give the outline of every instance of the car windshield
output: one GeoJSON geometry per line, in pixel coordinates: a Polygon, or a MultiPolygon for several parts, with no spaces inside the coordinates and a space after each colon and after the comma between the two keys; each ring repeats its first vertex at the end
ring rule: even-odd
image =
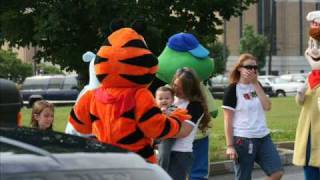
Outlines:
{"type": "Polygon", "coordinates": [[[289,81],[287,80],[276,77],[274,78],[270,78],[270,81],[273,83],[278,84],[285,83],[289,83],[289,81]]]}
{"type": "MultiPolygon", "coordinates": [[[[0,134],[5,137],[26,143],[43,149],[51,153],[62,153],[85,152],[126,152],[128,151],[116,147],[101,143],[94,139],[84,138],[76,136],[69,135],[57,132],[51,131],[43,131],[31,128],[0,128],[0,134]]],[[[26,151],[18,148],[14,148],[10,145],[3,145],[1,142],[0,148],[0,152],[25,153],[26,151]]]]}
{"type": "Polygon", "coordinates": [[[211,81],[213,85],[216,84],[227,84],[228,82],[228,78],[222,75],[218,75],[218,76],[211,78],[211,81]]]}
{"type": "Polygon", "coordinates": [[[28,79],[28,78],[23,82],[22,89],[22,90],[39,89],[45,89],[49,82],[49,78],[43,78],[39,79],[41,78],[36,79],[32,78],[28,79]]]}
{"type": "Polygon", "coordinates": [[[70,76],[68,76],[68,78],[67,76],[63,85],[63,89],[71,89],[76,88],[78,87],[78,83],[76,77],[70,76]]]}

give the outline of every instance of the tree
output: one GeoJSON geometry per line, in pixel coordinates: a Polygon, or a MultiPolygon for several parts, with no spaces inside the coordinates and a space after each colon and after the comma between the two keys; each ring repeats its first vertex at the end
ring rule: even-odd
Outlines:
{"type": "Polygon", "coordinates": [[[44,50],[37,53],[36,60],[44,59],[69,70],[75,70],[79,72],[87,72],[87,66],[83,63],[79,63],[82,54],[88,50],[97,51],[108,34],[110,34],[109,25],[114,18],[124,18],[129,26],[138,18],[142,18],[148,27],[143,34],[152,51],[158,56],[164,47],[168,37],[175,33],[184,31],[193,33],[202,41],[206,36],[209,41],[214,41],[217,35],[223,32],[217,27],[222,24],[222,18],[227,19],[233,16],[238,16],[251,4],[256,2],[256,0],[231,0],[226,3],[225,1],[211,0],[189,1],[149,0],[70,0],[16,0],[4,1],[2,0],[0,8],[0,33],[2,41],[5,39],[11,43],[11,45],[26,46],[30,45],[40,47],[44,50]]]}
{"type": "Polygon", "coordinates": [[[48,65],[43,63],[39,63],[41,64],[37,64],[37,69],[41,71],[42,74],[64,74],[61,70],[60,68],[50,65],[48,65]]]}
{"type": "Polygon", "coordinates": [[[243,53],[250,53],[256,57],[258,62],[259,72],[265,66],[266,60],[266,55],[268,51],[269,45],[267,38],[265,36],[255,33],[252,26],[246,25],[244,31],[243,37],[240,40],[240,51],[239,49],[240,54],[243,53]]]}
{"type": "Polygon", "coordinates": [[[0,77],[3,78],[10,79],[16,82],[21,82],[27,77],[32,75],[32,65],[30,64],[23,63],[15,56],[17,56],[16,53],[9,51],[0,50],[0,69],[1,69],[0,73],[0,77]]]}
{"type": "MultiPolygon", "coordinates": [[[[210,47],[211,51],[211,57],[213,58],[214,62],[214,75],[219,74],[223,74],[225,72],[226,66],[226,60],[223,56],[223,48],[224,44],[220,42],[217,41],[217,42],[212,43],[208,45],[210,47]]],[[[226,49],[226,59],[229,56],[229,51],[230,50],[226,49]]]]}

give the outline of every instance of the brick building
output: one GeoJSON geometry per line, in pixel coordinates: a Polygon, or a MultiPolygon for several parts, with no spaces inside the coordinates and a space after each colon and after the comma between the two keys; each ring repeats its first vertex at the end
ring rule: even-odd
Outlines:
{"type": "MultiPolygon", "coordinates": [[[[246,24],[252,25],[257,32],[266,36],[271,43],[272,41],[272,53],[271,64],[273,73],[278,74],[303,72],[307,72],[311,70],[309,65],[304,57],[304,52],[307,47],[308,39],[309,24],[305,18],[308,12],[320,9],[320,0],[259,0],[257,4],[252,5],[247,11],[245,11],[241,17],[233,18],[226,22],[224,38],[220,37],[226,41],[226,44],[230,51],[230,55],[227,62],[227,69],[230,69],[239,55],[239,49],[240,39],[242,36],[243,30],[246,24]]],[[[268,67],[269,57],[266,57],[267,63],[265,69],[268,72],[268,67]]]]}

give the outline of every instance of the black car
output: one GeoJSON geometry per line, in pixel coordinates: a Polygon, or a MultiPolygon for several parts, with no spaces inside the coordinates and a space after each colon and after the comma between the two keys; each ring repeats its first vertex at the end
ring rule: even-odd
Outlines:
{"type": "Polygon", "coordinates": [[[29,77],[25,79],[22,85],[21,92],[24,103],[32,106],[34,102],[40,99],[48,100],[50,102],[56,104],[65,104],[74,103],[79,93],[78,81],[76,76],[54,75],[42,75],[40,76],[35,76],[29,77]]]}
{"type": "Polygon", "coordinates": [[[93,180],[103,180],[107,179],[118,180],[145,180],[149,179],[154,180],[167,180],[171,179],[169,176],[160,166],[148,163],[141,157],[134,153],[107,144],[103,144],[93,139],[87,139],[79,137],[51,131],[41,131],[36,129],[24,128],[0,128],[0,180],[7,180],[74,180],[78,179],[93,180]]]}
{"type": "MultiPolygon", "coordinates": [[[[221,99],[223,99],[225,89],[228,87],[229,83],[229,81],[227,77],[222,75],[218,75],[218,76],[211,78],[210,85],[210,90],[214,98],[221,99]]],[[[271,97],[276,95],[272,87],[268,85],[264,84],[262,84],[262,86],[266,94],[271,97]]]]}

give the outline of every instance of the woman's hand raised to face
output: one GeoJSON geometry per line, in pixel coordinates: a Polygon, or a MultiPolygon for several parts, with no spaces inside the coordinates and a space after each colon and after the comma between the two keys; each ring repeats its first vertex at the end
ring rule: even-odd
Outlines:
{"type": "Polygon", "coordinates": [[[253,69],[245,69],[247,70],[243,71],[241,75],[242,75],[245,80],[248,80],[246,81],[254,84],[258,82],[257,77],[257,70],[253,69]]]}
{"type": "Polygon", "coordinates": [[[250,82],[254,84],[258,82],[258,74],[257,70],[253,69],[248,71],[249,73],[249,78],[250,82]]]}

